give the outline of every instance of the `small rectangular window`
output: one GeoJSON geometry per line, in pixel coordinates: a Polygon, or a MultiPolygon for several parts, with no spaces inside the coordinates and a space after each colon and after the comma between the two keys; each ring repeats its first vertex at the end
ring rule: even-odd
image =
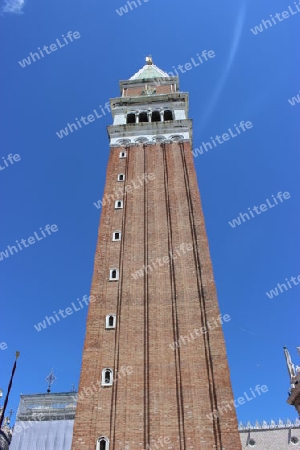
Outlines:
{"type": "Polygon", "coordinates": [[[126,158],[127,154],[126,152],[120,152],[119,157],[120,158],[126,158]]]}
{"type": "Polygon", "coordinates": [[[106,329],[113,329],[115,328],[116,320],[116,316],[113,314],[111,314],[106,316],[106,329]]]}
{"type": "Polygon", "coordinates": [[[109,368],[107,368],[102,370],[102,386],[111,386],[113,383],[113,370],[109,368]]]}
{"type": "Polygon", "coordinates": [[[110,269],[110,275],[109,280],[112,281],[118,281],[119,279],[119,273],[118,269],[110,269]]]}
{"type": "Polygon", "coordinates": [[[121,232],[119,231],[115,231],[113,234],[112,240],[115,241],[120,241],[121,239],[121,232]]]}
{"type": "Polygon", "coordinates": [[[96,450],[109,450],[109,439],[107,437],[101,436],[97,441],[97,443],[96,450]]]}
{"type": "Polygon", "coordinates": [[[123,174],[118,174],[118,181],[124,181],[125,179],[125,175],[123,174]]]}
{"type": "Polygon", "coordinates": [[[122,209],[123,207],[123,201],[121,200],[117,200],[115,203],[115,209],[122,209]]]}

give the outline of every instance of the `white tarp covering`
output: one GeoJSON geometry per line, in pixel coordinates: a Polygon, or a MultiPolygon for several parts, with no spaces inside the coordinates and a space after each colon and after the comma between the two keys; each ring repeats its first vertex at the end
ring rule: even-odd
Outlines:
{"type": "Polygon", "coordinates": [[[57,420],[53,421],[16,421],[12,441],[10,446],[10,450],[71,450],[72,437],[74,420],[57,420]]]}

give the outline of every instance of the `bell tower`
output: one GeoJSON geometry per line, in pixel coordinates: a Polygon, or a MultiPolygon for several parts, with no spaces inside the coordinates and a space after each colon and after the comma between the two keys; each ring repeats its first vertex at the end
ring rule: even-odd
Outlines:
{"type": "Polygon", "coordinates": [[[220,315],[192,153],[192,123],[188,116],[188,93],[180,91],[178,78],[170,76],[153,64],[149,56],[145,66],[129,79],[120,82],[120,97],[110,100],[113,122],[108,128],[110,152],[95,259],[90,303],[87,321],[77,408],[74,429],[72,450],[150,450],[165,449],[188,450],[237,450],[241,449],[222,328],[222,324],[229,316],[220,315]]]}

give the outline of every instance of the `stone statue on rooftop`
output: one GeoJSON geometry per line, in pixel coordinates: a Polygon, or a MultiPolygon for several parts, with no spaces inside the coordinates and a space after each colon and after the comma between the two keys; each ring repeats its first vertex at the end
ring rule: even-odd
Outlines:
{"type": "Polygon", "coordinates": [[[294,364],[292,362],[290,354],[287,348],[285,346],[284,348],[284,352],[286,360],[288,370],[290,377],[291,382],[296,376],[296,372],[294,364]]]}

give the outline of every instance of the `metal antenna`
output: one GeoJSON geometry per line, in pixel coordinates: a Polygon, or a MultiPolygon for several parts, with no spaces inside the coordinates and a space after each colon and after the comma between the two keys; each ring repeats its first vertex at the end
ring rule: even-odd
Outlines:
{"type": "Polygon", "coordinates": [[[56,380],[57,378],[55,377],[53,369],[52,368],[49,374],[46,378],[46,381],[48,385],[47,393],[50,393],[51,391],[51,387],[56,380]]]}
{"type": "Polygon", "coordinates": [[[14,376],[16,370],[17,364],[17,360],[20,355],[20,351],[16,351],[15,356],[15,361],[13,367],[11,376],[7,392],[4,403],[3,407],[1,408],[0,425],[0,431],[2,426],[5,414],[5,412],[9,398],[10,393],[14,376]]]}

